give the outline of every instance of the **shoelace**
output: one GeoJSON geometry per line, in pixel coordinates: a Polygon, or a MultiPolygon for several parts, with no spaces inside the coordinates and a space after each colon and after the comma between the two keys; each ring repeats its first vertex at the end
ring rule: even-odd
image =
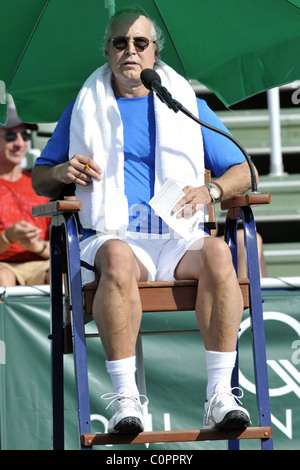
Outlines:
{"type": "Polygon", "coordinates": [[[122,393],[107,393],[101,396],[101,398],[105,400],[111,400],[109,404],[106,407],[107,410],[115,401],[123,399],[133,399],[137,400],[137,398],[142,397],[146,400],[145,401],[143,405],[140,406],[142,406],[149,403],[149,402],[148,398],[144,395],[141,395],[141,394],[137,396],[124,394],[122,393]]]}
{"type": "Polygon", "coordinates": [[[222,391],[215,394],[214,394],[210,402],[209,406],[207,410],[206,417],[207,417],[206,421],[208,421],[208,418],[210,414],[210,411],[212,407],[215,403],[221,396],[226,396],[235,399],[239,402],[240,405],[242,405],[242,403],[240,399],[244,396],[244,393],[242,389],[238,387],[234,387],[228,391],[224,392],[222,391]],[[234,390],[238,390],[242,393],[239,395],[235,395],[231,392],[234,390]]]}

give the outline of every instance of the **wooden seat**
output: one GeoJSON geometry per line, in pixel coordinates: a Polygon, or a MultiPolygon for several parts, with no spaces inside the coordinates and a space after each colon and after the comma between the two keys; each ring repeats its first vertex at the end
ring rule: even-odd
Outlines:
{"type": "MultiPolygon", "coordinates": [[[[185,280],[181,281],[157,281],[139,282],[138,284],[142,307],[142,312],[189,311],[193,311],[195,307],[195,303],[198,284],[196,280],[185,280]]],[[[70,300],[67,294],[65,302],[64,331],[64,354],[73,353],[72,329],[70,310],[70,300]]],[[[92,320],[92,307],[97,286],[96,281],[83,286],[84,318],[84,323],[87,324],[92,320]]],[[[238,280],[243,298],[244,305],[244,309],[248,309],[250,305],[249,292],[249,278],[243,278],[238,280]]],[[[91,334],[88,337],[94,337],[99,335],[91,334]]],[[[188,332],[185,328],[184,332],[188,332]]]]}
{"type": "MultiPolygon", "coordinates": [[[[177,311],[181,311],[194,310],[197,290],[197,280],[184,280],[182,281],[155,281],[139,282],[138,284],[142,305],[143,312],[177,311]]],[[[97,284],[95,283],[91,283],[84,286],[83,289],[85,304],[85,315],[90,315],[92,312],[92,305],[97,284]]],[[[249,278],[243,278],[239,279],[239,283],[243,297],[244,305],[244,309],[249,308],[249,278]]]]}
{"type": "MultiPolygon", "coordinates": [[[[81,281],[77,214],[81,209],[81,202],[74,200],[61,200],[33,208],[33,216],[52,216],[50,244],[51,252],[51,314],[52,368],[53,424],[53,449],[60,449],[64,448],[63,378],[63,354],[73,352],[77,387],[78,414],[80,441],[81,448],[90,448],[94,445],[165,442],[179,442],[207,440],[228,440],[230,449],[237,449],[239,439],[260,439],[262,449],[272,449],[272,435],[263,321],[255,225],[251,208],[251,204],[265,204],[270,202],[270,195],[250,194],[223,203],[221,207],[228,210],[225,234],[225,239],[231,248],[234,264],[237,265],[237,251],[235,234],[238,220],[243,220],[245,236],[245,246],[247,253],[249,275],[247,279],[238,279],[244,302],[244,308],[249,308],[252,322],[253,352],[260,427],[251,427],[243,431],[193,430],[146,432],[133,436],[102,434],[91,434],[87,362],[85,342],[86,335],[84,326],[92,319],[92,306],[97,284],[91,283],[82,288],[81,281]],[[64,287],[66,292],[63,297],[61,274],[65,275],[64,287]]],[[[193,280],[186,281],[140,282],[139,287],[143,312],[194,310],[197,287],[197,281],[193,280]]],[[[214,228],[214,221],[210,221],[210,228],[214,228]]]]}

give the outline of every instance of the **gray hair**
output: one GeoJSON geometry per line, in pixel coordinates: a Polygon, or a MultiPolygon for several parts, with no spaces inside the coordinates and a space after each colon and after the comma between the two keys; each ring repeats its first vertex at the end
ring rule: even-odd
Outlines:
{"type": "Polygon", "coordinates": [[[110,19],[107,24],[106,29],[104,40],[104,48],[105,48],[110,38],[111,34],[112,26],[121,19],[131,17],[134,19],[138,18],[140,16],[144,16],[150,21],[151,25],[151,38],[155,43],[156,48],[160,51],[162,50],[164,43],[164,38],[161,30],[154,20],[140,7],[129,7],[120,10],[115,13],[110,19]]]}

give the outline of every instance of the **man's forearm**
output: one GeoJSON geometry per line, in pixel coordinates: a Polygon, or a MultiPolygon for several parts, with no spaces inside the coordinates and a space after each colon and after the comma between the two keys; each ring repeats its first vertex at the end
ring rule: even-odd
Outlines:
{"type": "Polygon", "coordinates": [[[38,165],[33,168],[32,173],[32,183],[34,191],[39,195],[45,196],[51,198],[55,198],[61,191],[64,185],[64,183],[58,180],[56,176],[57,174],[57,167],[53,166],[53,167],[45,165],[38,165]]]}
{"type": "MultiPolygon", "coordinates": [[[[212,183],[217,185],[222,191],[221,200],[227,200],[237,195],[241,195],[248,191],[251,187],[251,175],[249,167],[246,161],[238,165],[235,165],[229,168],[223,175],[212,182],[212,183]]],[[[256,169],[254,166],[256,175],[258,183],[258,174],[256,169]]]]}

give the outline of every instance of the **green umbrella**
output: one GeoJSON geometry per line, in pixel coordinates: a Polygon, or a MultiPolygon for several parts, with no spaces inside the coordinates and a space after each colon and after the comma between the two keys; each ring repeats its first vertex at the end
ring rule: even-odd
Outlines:
{"type": "MultiPolygon", "coordinates": [[[[144,0],[139,3],[157,22],[162,29],[166,39],[161,58],[183,75],[190,79],[195,79],[210,89],[228,106],[264,90],[300,79],[300,0],[144,0]]],[[[101,49],[105,26],[111,11],[137,3],[129,0],[58,0],[0,0],[1,27],[0,34],[0,122],[6,122],[6,94],[12,95],[21,118],[28,122],[53,122],[57,120],[68,102],[74,99],[81,86],[90,73],[105,62],[101,49]],[[110,9],[105,6],[110,2],[110,9]]]]}

